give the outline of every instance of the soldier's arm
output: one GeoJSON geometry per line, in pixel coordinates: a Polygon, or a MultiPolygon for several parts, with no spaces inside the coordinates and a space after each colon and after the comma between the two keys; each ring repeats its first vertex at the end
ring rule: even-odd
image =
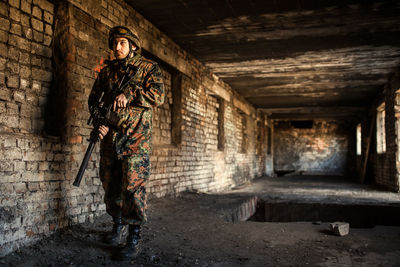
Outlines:
{"type": "MultiPolygon", "coordinates": [[[[100,98],[102,93],[104,92],[104,87],[103,89],[105,79],[104,76],[104,72],[100,72],[100,73],[96,79],[92,87],[91,93],[90,93],[88,101],[89,109],[90,112],[93,116],[92,112],[93,110],[92,108],[98,104],[100,98]]],[[[99,138],[102,139],[106,136],[109,130],[109,127],[105,125],[97,125],[98,129],[99,138]]]]}
{"type": "Polygon", "coordinates": [[[162,73],[158,65],[159,64],[154,63],[150,68],[150,69],[146,75],[144,81],[144,86],[142,94],[147,101],[152,105],[154,106],[158,106],[164,103],[165,95],[165,91],[162,73]]]}
{"type": "Polygon", "coordinates": [[[92,87],[88,100],[89,111],[91,111],[93,106],[98,102],[102,92],[103,91],[101,85],[101,76],[99,73],[99,75],[96,79],[92,87]]]}

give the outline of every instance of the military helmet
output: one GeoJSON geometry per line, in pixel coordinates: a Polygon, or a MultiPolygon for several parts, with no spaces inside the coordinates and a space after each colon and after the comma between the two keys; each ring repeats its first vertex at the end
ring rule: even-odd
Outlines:
{"type": "Polygon", "coordinates": [[[111,27],[109,34],[109,47],[112,51],[113,47],[113,42],[115,38],[125,38],[127,39],[137,47],[138,52],[141,48],[140,41],[136,31],[134,29],[130,29],[126,27],[122,26],[116,26],[112,28],[111,27]]]}

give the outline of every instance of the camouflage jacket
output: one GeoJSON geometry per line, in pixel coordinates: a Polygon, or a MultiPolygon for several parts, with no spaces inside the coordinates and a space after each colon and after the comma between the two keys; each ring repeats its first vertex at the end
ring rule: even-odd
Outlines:
{"type": "MultiPolygon", "coordinates": [[[[127,107],[116,111],[120,127],[115,130],[109,130],[112,137],[112,142],[119,156],[124,156],[139,153],[151,153],[152,120],[153,112],[153,107],[163,104],[165,95],[162,73],[156,62],[143,58],[139,53],[125,62],[130,67],[126,76],[125,80],[130,82],[124,87],[123,92],[127,99],[127,107]]],[[[97,102],[102,92],[106,95],[117,88],[116,84],[119,83],[122,77],[126,73],[117,61],[115,60],[109,62],[100,72],[94,84],[89,97],[89,109],[97,102]]]]}

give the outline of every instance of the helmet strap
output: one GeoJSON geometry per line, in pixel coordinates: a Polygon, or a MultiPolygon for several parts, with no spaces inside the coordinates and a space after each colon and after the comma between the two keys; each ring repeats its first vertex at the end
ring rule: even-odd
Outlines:
{"type": "Polygon", "coordinates": [[[128,39],[129,45],[129,55],[128,53],[127,58],[130,58],[134,56],[134,51],[136,50],[133,49],[132,42],[129,40],[128,39]]]}

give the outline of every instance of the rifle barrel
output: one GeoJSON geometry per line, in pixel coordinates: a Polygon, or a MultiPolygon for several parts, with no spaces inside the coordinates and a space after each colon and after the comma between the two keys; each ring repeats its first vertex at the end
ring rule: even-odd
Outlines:
{"type": "Polygon", "coordinates": [[[84,173],[86,169],[88,162],[95,146],[96,142],[91,141],[86,151],[84,158],[82,162],[78,173],[73,184],[74,186],[79,187],[84,173]]]}

